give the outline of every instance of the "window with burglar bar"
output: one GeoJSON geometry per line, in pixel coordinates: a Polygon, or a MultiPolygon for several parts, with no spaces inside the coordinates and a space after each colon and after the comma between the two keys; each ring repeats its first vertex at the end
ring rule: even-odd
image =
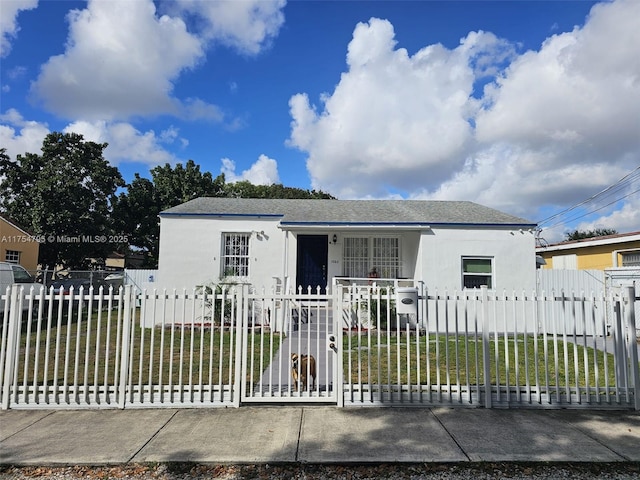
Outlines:
{"type": "Polygon", "coordinates": [[[343,275],[348,277],[365,278],[373,267],[377,267],[378,275],[382,278],[398,278],[400,274],[400,243],[398,237],[345,237],[343,249],[343,275]]]}
{"type": "Polygon", "coordinates": [[[222,276],[248,277],[249,273],[249,247],[250,233],[224,233],[223,237],[222,276]]]}

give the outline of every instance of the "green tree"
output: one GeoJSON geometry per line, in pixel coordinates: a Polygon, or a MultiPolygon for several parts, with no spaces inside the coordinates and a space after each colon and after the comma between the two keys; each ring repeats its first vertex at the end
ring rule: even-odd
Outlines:
{"type": "Polygon", "coordinates": [[[335,199],[335,197],[321,191],[311,190],[306,190],[294,187],[286,187],[281,184],[261,185],[254,185],[247,181],[238,181],[238,182],[226,184],[224,188],[224,196],[228,197],[245,198],[294,199],[335,199]]]}
{"type": "Polygon", "coordinates": [[[114,217],[123,233],[127,235],[130,246],[139,249],[144,255],[143,265],[147,267],[157,267],[159,240],[159,212],[198,197],[207,196],[223,196],[224,186],[224,175],[220,175],[214,179],[209,172],[202,173],[199,166],[193,160],[189,160],[184,167],[180,162],[174,168],[167,164],[155,167],[151,170],[151,180],[143,177],[136,173],[132,182],[127,185],[127,191],[119,195],[114,207],[114,217]]]}
{"type": "Polygon", "coordinates": [[[565,239],[568,241],[572,241],[584,239],[604,236],[617,234],[618,233],[615,229],[599,228],[593,230],[583,231],[577,229],[571,232],[565,233],[565,239]]]}
{"type": "Polygon", "coordinates": [[[31,153],[19,154],[14,162],[2,151],[0,158],[0,211],[5,212],[33,233],[46,239],[40,246],[39,262],[42,266],[50,268],[60,265],[71,268],[87,268],[90,258],[104,259],[115,247],[107,241],[114,232],[111,214],[117,188],[125,185],[117,168],[111,166],[103,157],[103,151],[108,145],[85,141],[80,134],[53,132],[45,137],[40,155],[31,153]]]}
{"type": "Polygon", "coordinates": [[[254,185],[247,181],[226,183],[224,173],[214,178],[209,172],[201,172],[200,166],[191,159],[183,166],[180,162],[174,167],[168,164],[150,169],[151,179],[144,178],[135,173],[133,181],[127,185],[127,190],[119,195],[114,207],[114,216],[121,230],[128,236],[131,246],[140,250],[144,255],[144,266],[151,267],[157,266],[160,228],[158,216],[161,211],[199,197],[271,198],[314,199],[333,199],[331,195],[315,190],[310,191],[276,184],[270,185],[254,185]]]}

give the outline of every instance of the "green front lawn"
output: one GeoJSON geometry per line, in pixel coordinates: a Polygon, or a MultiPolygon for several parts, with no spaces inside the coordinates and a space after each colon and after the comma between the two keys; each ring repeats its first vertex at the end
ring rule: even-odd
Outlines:
{"type": "MultiPolygon", "coordinates": [[[[347,335],[343,337],[344,358],[343,362],[344,374],[353,383],[396,384],[484,384],[484,364],[482,339],[464,336],[450,336],[431,334],[418,337],[414,336],[378,334],[373,330],[370,335],[347,335]]],[[[491,384],[510,385],[535,385],[592,387],[596,386],[615,385],[614,355],[572,343],[554,342],[551,336],[547,338],[519,335],[515,337],[491,339],[489,356],[491,384]]]]}
{"type": "MultiPolygon", "coordinates": [[[[32,324],[30,333],[27,323],[23,323],[17,374],[17,381],[20,385],[26,380],[27,384],[99,384],[114,385],[119,381],[122,338],[122,326],[117,323],[116,310],[94,313],[89,323],[84,317],[79,323],[76,317],[69,320],[66,315],[53,321],[47,336],[46,324],[42,324],[39,335],[37,324],[32,324]]],[[[235,331],[214,329],[186,324],[167,328],[148,328],[132,327],[132,336],[127,375],[133,384],[227,384],[232,381],[235,367],[235,331]]],[[[248,357],[253,358],[253,372],[248,372],[247,376],[260,377],[260,345],[271,345],[275,353],[281,342],[281,335],[257,332],[248,334],[248,357]]],[[[262,357],[262,365],[269,365],[270,348],[265,348],[262,357]]]]}

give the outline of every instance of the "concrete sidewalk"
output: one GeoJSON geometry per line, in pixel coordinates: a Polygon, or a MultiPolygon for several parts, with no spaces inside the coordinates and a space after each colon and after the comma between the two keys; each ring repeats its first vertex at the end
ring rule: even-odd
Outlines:
{"type": "Polygon", "coordinates": [[[640,413],[625,411],[557,410],[506,410],[431,408],[348,408],[305,406],[245,407],[237,409],[59,410],[10,410],[0,412],[0,465],[61,465],[80,464],[95,465],[178,461],[182,462],[243,464],[291,462],[319,463],[454,462],[489,461],[572,462],[640,462],[640,413]]]}

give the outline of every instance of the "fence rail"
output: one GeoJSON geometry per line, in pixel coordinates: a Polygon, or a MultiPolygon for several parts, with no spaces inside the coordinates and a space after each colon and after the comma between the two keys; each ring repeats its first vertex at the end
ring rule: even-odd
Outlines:
{"type": "Polygon", "coordinates": [[[502,293],[485,289],[456,292],[420,291],[414,313],[402,313],[394,286],[337,286],[326,295],[318,291],[255,291],[246,286],[185,290],[139,290],[130,285],[121,288],[68,290],[8,288],[4,294],[0,353],[0,406],[4,408],[102,408],[238,406],[257,402],[318,402],[342,405],[427,405],[550,408],[613,408],[640,409],[640,384],[635,311],[636,297],[632,286],[617,294],[580,295],[537,292],[502,293]],[[292,355],[312,355],[315,363],[298,367],[294,381],[292,355]]]}

